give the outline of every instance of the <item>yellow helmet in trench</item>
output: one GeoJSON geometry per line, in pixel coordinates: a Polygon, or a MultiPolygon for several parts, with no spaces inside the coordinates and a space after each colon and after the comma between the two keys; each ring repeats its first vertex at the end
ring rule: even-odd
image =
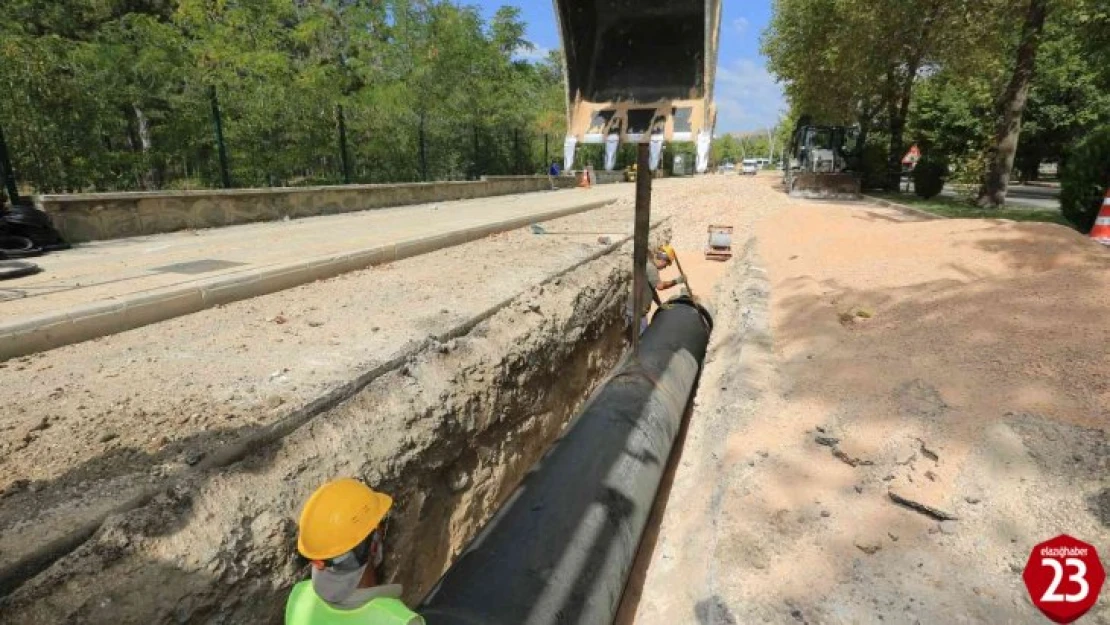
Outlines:
{"type": "Polygon", "coordinates": [[[340,556],[354,549],[375,530],[392,506],[392,498],[387,494],[377,492],[356,479],[344,478],[324,484],[313,493],[305,504],[299,519],[298,551],[309,560],[326,560],[340,556]]]}

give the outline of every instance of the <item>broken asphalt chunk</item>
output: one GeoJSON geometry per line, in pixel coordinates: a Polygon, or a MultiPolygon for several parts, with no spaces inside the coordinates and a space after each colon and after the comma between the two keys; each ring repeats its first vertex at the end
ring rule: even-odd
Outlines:
{"type": "Polygon", "coordinates": [[[862,460],[859,458],[850,456],[846,453],[839,449],[834,448],[832,451],[833,456],[852,467],[863,466],[870,466],[874,464],[874,462],[870,460],[862,460]]]}
{"type": "Polygon", "coordinates": [[[938,521],[951,521],[958,520],[958,517],[942,510],[902,496],[892,489],[888,491],[889,498],[897,504],[927,516],[938,521]]]}
{"type": "Polygon", "coordinates": [[[917,439],[920,444],[920,450],[923,456],[935,462],[939,462],[939,455],[934,451],[928,448],[926,444],[922,439],[917,439]]]}

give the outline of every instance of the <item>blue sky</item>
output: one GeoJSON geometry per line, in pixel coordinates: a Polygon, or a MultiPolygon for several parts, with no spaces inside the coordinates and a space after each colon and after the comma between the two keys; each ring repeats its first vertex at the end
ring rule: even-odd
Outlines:
{"type": "MultiPolygon", "coordinates": [[[[774,126],[785,106],[780,87],[766,70],[764,60],[759,52],[759,36],[769,21],[771,12],[771,0],[722,0],[723,8],[721,40],[716,88],[718,111],[717,133],[753,130],[774,126]]],[[[559,46],[559,35],[555,26],[552,0],[463,0],[463,3],[480,5],[486,17],[491,17],[498,7],[506,4],[520,7],[524,18],[528,25],[528,39],[537,46],[537,55],[559,46]]]]}

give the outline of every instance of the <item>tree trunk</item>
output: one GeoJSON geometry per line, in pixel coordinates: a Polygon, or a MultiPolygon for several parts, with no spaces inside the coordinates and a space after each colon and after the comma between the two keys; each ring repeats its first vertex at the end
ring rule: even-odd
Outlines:
{"type": "Polygon", "coordinates": [[[891,100],[888,107],[889,119],[890,142],[889,147],[887,184],[888,190],[895,191],[900,190],[902,166],[901,162],[903,154],[905,125],[919,62],[913,59],[909,64],[905,81],[900,87],[900,92],[896,100],[891,100]]]}
{"type": "Polygon", "coordinates": [[[999,123],[997,127],[993,145],[990,150],[988,167],[979,194],[978,203],[981,207],[998,208],[1005,203],[1009,180],[1019,140],[1022,118],[1034,72],[1036,56],[1048,9],[1048,0],[1029,0],[1013,75],[998,104],[999,123]]]}
{"type": "Polygon", "coordinates": [[[140,180],[140,184],[143,189],[148,190],[155,188],[155,173],[149,161],[149,155],[152,145],[149,121],[143,110],[136,104],[132,104],[135,121],[135,127],[141,153],[143,154],[145,167],[140,180]]]}

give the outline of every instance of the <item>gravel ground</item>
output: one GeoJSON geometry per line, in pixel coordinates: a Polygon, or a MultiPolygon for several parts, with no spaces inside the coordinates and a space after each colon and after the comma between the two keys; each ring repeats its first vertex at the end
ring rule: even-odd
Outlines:
{"type": "MultiPolygon", "coordinates": [[[[1046,619],[1032,606],[1019,575],[1033,545],[1064,532],[1110,550],[1110,386],[1105,377],[1110,367],[1101,324],[1110,303],[1110,254],[1072,231],[1053,225],[987,221],[916,221],[874,206],[792,201],[776,190],[773,179],[759,178],[760,191],[723,202],[719,208],[755,225],[750,256],[734,261],[717,291],[717,328],[688,434],[642,588],[635,598],[635,623],[1041,623],[1046,619]],[[943,524],[891,502],[890,491],[959,518],[943,524]]],[[[1104,598],[1086,620],[1110,624],[1110,604],[1104,598]]]]}
{"type": "MultiPolygon", "coordinates": [[[[697,402],[641,588],[632,588],[631,613],[637,623],[697,623],[1044,622],[1027,601],[1019,570],[1034,543],[1066,532],[1110,550],[1110,452],[1105,434],[1110,413],[1110,359],[1099,345],[1110,292],[1109,255],[1072,232],[1052,225],[975,221],[920,222],[884,208],[790,200],[777,190],[775,177],[711,177],[658,183],[653,213],[673,217],[673,240],[695,292],[716,309],[716,327],[697,402]],[[701,259],[708,224],[733,224],[735,260],[721,264],[701,259]],[[890,490],[960,517],[944,525],[890,502],[890,490]]],[[[0,399],[9,410],[0,426],[0,560],[4,565],[168,475],[190,473],[225,444],[274,423],[390,359],[597,252],[597,234],[629,232],[630,202],[545,224],[551,235],[517,232],[2,364],[0,399]]],[[[227,614],[249,614],[229,593],[243,583],[261,598],[275,592],[248,581],[278,563],[287,577],[288,520],[283,516],[325,471],[378,472],[411,494],[404,510],[426,525],[453,513],[450,550],[466,539],[510,483],[470,495],[482,502],[425,515],[430,476],[404,476],[379,443],[372,459],[332,458],[327,446],[343,422],[353,427],[387,400],[401,416],[414,399],[391,378],[366,391],[350,408],[311,426],[258,465],[198,476],[193,496],[168,493],[143,511],[115,519],[91,541],[20,593],[25,614],[64,614],[107,623],[119,608],[88,602],[101,565],[141,578],[146,557],[158,564],[155,578],[186,599],[171,608],[141,599],[121,580],[111,595],[135,616],[161,610],[151,622],[205,620],[215,604],[227,614]],[[208,520],[160,537],[180,502],[208,520]],[[227,586],[220,597],[210,594],[212,578],[227,586]]],[[[430,407],[415,430],[390,432],[410,454],[433,448],[441,417],[430,407]]],[[[520,365],[497,361],[496,345],[515,336],[503,317],[473,367],[488,379],[520,365]]],[[[417,405],[436,406],[435,392],[463,404],[494,401],[480,390],[477,401],[437,372],[426,380],[417,405]]],[[[541,298],[584,320],[590,313],[556,288],[541,298]]],[[[449,557],[447,542],[428,545],[410,535],[436,561],[449,557]]],[[[1110,624],[1106,600],[1087,619],[1110,624]]],[[[514,451],[491,440],[498,456],[514,451]]]]}

